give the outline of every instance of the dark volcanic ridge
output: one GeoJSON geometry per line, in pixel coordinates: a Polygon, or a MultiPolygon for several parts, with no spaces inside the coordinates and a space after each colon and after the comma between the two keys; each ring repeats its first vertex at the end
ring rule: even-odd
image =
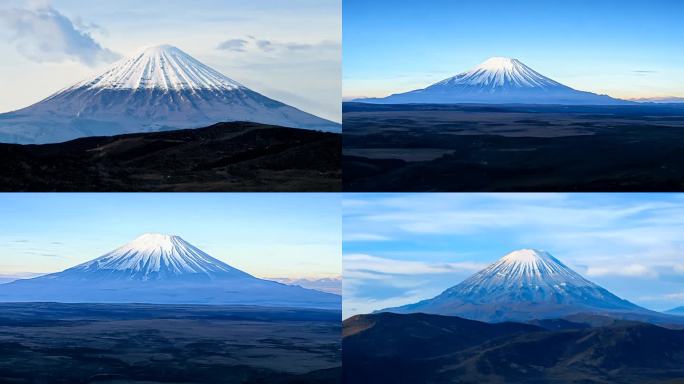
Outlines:
{"type": "Polygon", "coordinates": [[[58,144],[32,145],[0,144],[0,190],[5,191],[340,191],[341,134],[330,133],[245,122],[219,123],[206,128],[131,134],[106,137],[89,137],[58,144]]]}
{"type": "Polygon", "coordinates": [[[510,323],[491,324],[454,317],[423,314],[382,314],[359,315],[343,321],[343,361],[345,382],[364,384],[429,382],[434,383],[602,383],[673,383],[684,376],[684,330],[668,329],[648,324],[632,322],[618,322],[596,327],[560,320],[554,322],[566,325],[556,329],[526,324],[510,323]]]}

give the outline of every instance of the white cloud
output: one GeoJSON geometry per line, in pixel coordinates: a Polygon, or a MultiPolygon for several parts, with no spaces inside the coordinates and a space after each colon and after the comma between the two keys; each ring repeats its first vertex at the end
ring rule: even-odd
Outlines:
{"type": "MultiPolygon", "coordinates": [[[[92,67],[103,62],[113,62],[121,56],[101,46],[88,32],[81,29],[71,20],[45,2],[37,2],[26,8],[15,8],[3,10],[0,14],[0,24],[4,25],[10,32],[9,39],[21,55],[33,61],[40,62],[61,62],[69,60],[74,60],[92,67]]],[[[81,21],[77,22],[81,25],[85,24],[81,21]]]]}
{"type": "Polygon", "coordinates": [[[227,50],[237,52],[246,52],[247,44],[248,46],[248,41],[243,39],[232,39],[221,42],[216,48],[222,50],[227,50]]]}
{"type": "Polygon", "coordinates": [[[247,36],[243,38],[234,38],[223,41],[216,48],[220,50],[227,50],[237,52],[260,51],[264,52],[285,51],[300,51],[323,50],[330,50],[339,51],[341,48],[341,43],[329,40],[325,40],[313,43],[297,42],[283,42],[266,39],[261,39],[254,36],[247,36]]]}
{"type": "Polygon", "coordinates": [[[387,237],[380,235],[369,233],[344,233],[344,241],[348,242],[359,241],[387,241],[391,239],[387,237]]]}
{"type": "Polygon", "coordinates": [[[587,268],[586,275],[591,277],[604,276],[614,276],[637,277],[658,278],[658,272],[651,268],[642,264],[636,264],[604,266],[596,267],[590,266],[587,268]]]}
{"type": "Polygon", "coordinates": [[[417,290],[411,290],[406,292],[402,295],[384,299],[362,298],[358,298],[349,293],[345,292],[343,302],[343,318],[348,318],[357,314],[365,314],[370,313],[376,310],[404,305],[408,303],[412,303],[425,299],[424,292],[417,290]]]}
{"type": "Polygon", "coordinates": [[[451,198],[440,195],[434,196],[428,201],[415,197],[389,199],[383,203],[388,205],[377,211],[364,216],[360,219],[373,223],[382,222],[392,227],[406,232],[420,234],[459,234],[488,229],[517,228],[515,227],[572,228],[576,231],[583,229],[598,230],[612,225],[627,217],[640,214],[651,210],[666,209],[672,205],[657,203],[648,203],[617,207],[580,207],[569,204],[560,199],[556,200],[545,198],[534,200],[528,196],[506,199],[500,196],[495,199],[488,199],[489,195],[478,194],[455,201],[451,198]]]}
{"type": "Polygon", "coordinates": [[[473,272],[484,268],[486,264],[470,262],[460,262],[444,263],[400,260],[383,258],[365,254],[348,254],[343,257],[343,262],[346,278],[346,273],[361,272],[390,275],[411,275],[438,274],[460,272],[466,271],[473,272]]]}
{"type": "Polygon", "coordinates": [[[665,295],[665,298],[669,300],[684,300],[684,292],[680,292],[678,293],[674,293],[665,295]]]}
{"type": "Polygon", "coordinates": [[[412,260],[400,260],[357,253],[351,253],[343,256],[343,293],[344,299],[342,315],[346,318],[355,314],[372,312],[374,310],[411,303],[434,296],[460,281],[465,277],[485,267],[487,265],[468,261],[454,262],[431,262],[412,260]]]}

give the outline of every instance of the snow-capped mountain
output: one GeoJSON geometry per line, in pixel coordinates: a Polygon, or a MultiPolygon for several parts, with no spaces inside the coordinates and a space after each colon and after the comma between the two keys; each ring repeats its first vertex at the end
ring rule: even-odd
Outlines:
{"type": "Polygon", "coordinates": [[[186,279],[190,276],[197,280],[212,280],[230,278],[248,278],[252,276],[214,258],[177,236],[150,233],[143,235],[115,250],[95,259],[66,270],[59,274],[63,277],[86,279],[103,279],[136,280],[140,281],[182,278],[186,279]]]}
{"type": "Polygon", "coordinates": [[[552,104],[575,105],[599,105],[630,104],[630,102],[588,92],[575,90],[540,74],[516,59],[501,57],[492,57],[471,70],[446,79],[422,89],[396,94],[383,98],[358,99],[359,102],[387,104],[430,103],[472,103],[495,104],[552,104]]]}
{"type": "Polygon", "coordinates": [[[578,274],[547,252],[529,249],[524,249],[509,253],[494,263],[434,298],[405,306],[387,309],[386,311],[402,313],[422,312],[427,313],[459,316],[476,320],[489,321],[501,321],[505,320],[524,321],[533,319],[554,318],[580,313],[627,313],[632,312],[647,315],[651,312],[615,295],[578,274]]]}
{"type": "Polygon", "coordinates": [[[66,88],[31,106],[20,110],[0,115],[0,141],[25,144],[36,144],[60,142],[80,137],[113,135],[128,133],[204,127],[220,122],[246,121],[290,127],[330,131],[340,131],[340,125],[307,113],[257,93],[200,62],[179,49],[168,44],[143,49],[113,65],[103,73],[66,88]]]}
{"type": "Polygon", "coordinates": [[[71,302],[186,304],[233,304],[308,307],[339,309],[341,304],[340,296],[319,291],[257,278],[214,258],[177,236],[157,234],[145,234],[113,251],[95,259],[60,272],[0,285],[0,302],[71,302]]]}

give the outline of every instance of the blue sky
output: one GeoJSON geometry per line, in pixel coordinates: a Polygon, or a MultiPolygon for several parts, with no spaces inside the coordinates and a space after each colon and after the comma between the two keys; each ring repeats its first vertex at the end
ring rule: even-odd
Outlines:
{"type": "Polygon", "coordinates": [[[132,240],[143,233],[156,232],[178,235],[213,256],[247,272],[262,277],[318,278],[339,276],[341,272],[341,196],[337,194],[290,194],[286,193],[266,194],[179,194],[175,193],[113,194],[22,194],[0,194],[0,275],[14,275],[25,272],[42,273],[59,271],[100,256],[132,240]]]}
{"type": "Polygon", "coordinates": [[[254,90],[325,118],[340,121],[341,65],[341,0],[262,0],[254,1],[228,0],[128,0],[106,1],[71,0],[2,0],[0,7],[0,113],[28,106],[67,86],[102,71],[119,57],[129,55],[144,46],[163,44],[175,45],[201,61],[254,90]]]}
{"type": "Polygon", "coordinates": [[[540,0],[446,0],[402,1],[400,7],[394,0],[344,0],[343,13],[344,62],[343,95],[347,98],[362,96],[381,96],[419,88],[470,69],[493,55],[517,58],[540,73],[575,88],[622,97],[684,96],[684,25],[681,21],[684,10],[684,2],[677,0],[577,0],[570,1],[540,0]]]}
{"type": "Polygon", "coordinates": [[[345,194],[343,202],[344,317],[433,297],[508,253],[521,248],[534,248],[548,251],[580,274],[610,290],[619,296],[651,309],[662,310],[684,305],[684,194],[460,194],[345,194]]]}

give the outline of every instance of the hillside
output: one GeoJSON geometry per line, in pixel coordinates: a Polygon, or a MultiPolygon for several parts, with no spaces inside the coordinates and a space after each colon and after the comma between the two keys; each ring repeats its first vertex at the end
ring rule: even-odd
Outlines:
{"type": "Polygon", "coordinates": [[[32,145],[0,144],[0,191],[340,191],[340,177],[341,135],[337,134],[243,122],[219,123],[205,128],[149,133],[141,133],[104,137],[90,137],[57,144],[32,145]]]}
{"type": "Polygon", "coordinates": [[[566,327],[553,331],[531,325],[511,323],[491,324],[454,317],[422,314],[403,315],[383,313],[370,315],[358,315],[343,322],[343,359],[345,383],[399,384],[404,383],[600,383],[678,383],[684,376],[684,332],[636,322],[616,322],[612,325],[588,328],[584,326],[566,327]]]}

